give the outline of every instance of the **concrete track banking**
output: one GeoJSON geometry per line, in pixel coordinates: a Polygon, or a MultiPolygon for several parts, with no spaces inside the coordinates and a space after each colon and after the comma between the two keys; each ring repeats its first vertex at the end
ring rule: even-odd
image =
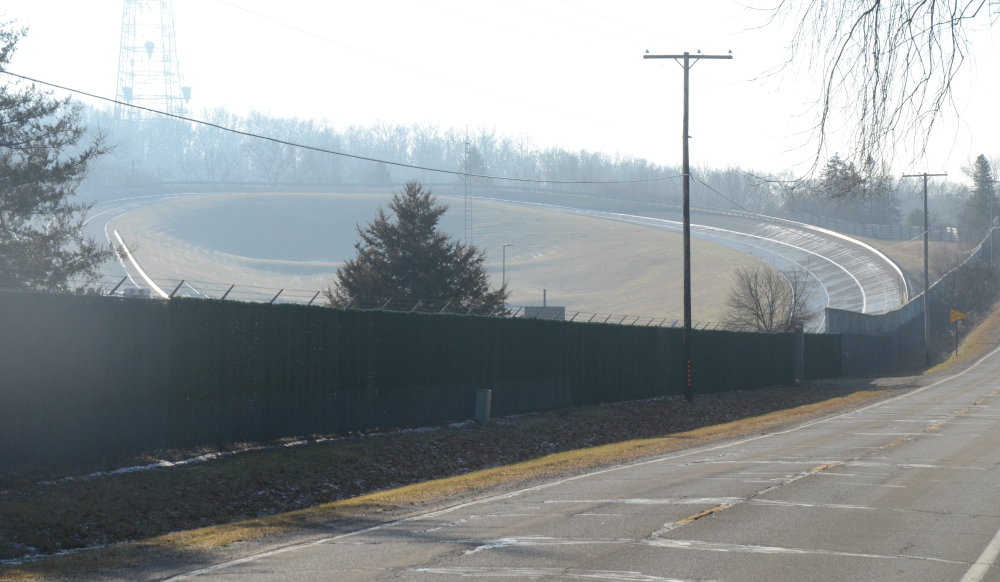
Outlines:
{"type": "MultiPolygon", "coordinates": [[[[711,213],[699,212],[692,216],[692,236],[716,242],[756,256],[783,271],[800,270],[806,272],[817,284],[818,290],[808,303],[810,309],[821,310],[824,306],[865,313],[878,313],[898,308],[907,301],[908,295],[905,278],[897,265],[874,248],[844,235],[809,225],[776,218],[738,213],[711,213]]],[[[678,220],[509,200],[491,199],[496,201],[544,208],[553,211],[619,221],[677,232],[682,232],[682,223],[678,220]]],[[[815,327],[822,328],[822,318],[813,322],[815,327]]]]}
{"type": "MultiPolygon", "coordinates": [[[[899,307],[907,300],[908,294],[904,277],[898,267],[889,259],[871,247],[838,233],[800,223],[768,217],[735,213],[714,213],[696,212],[692,219],[692,236],[713,241],[756,256],[784,272],[798,270],[806,273],[816,283],[815,290],[806,305],[817,313],[810,327],[823,329],[823,308],[830,307],[867,313],[879,313],[899,307]]],[[[680,233],[682,226],[679,220],[495,198],[480,198],[507,204],[528,206],[549,211],[623,222],[680,233]]],[[[110,226],[111,222],[134,209],[170,198],[193,196],[197,194],[179,194],[128,198],[101,203],[100,210],[86,220],[92,232],[97,227],[108,241],[127,246],[110,226]]],[[[137,257],[127,256],[120,260],[120,266],[135,287],[150,289],[153,294],[162,297],[171,292],[158,287],[145,275],[137,257]]],[[[202,293],[188,283],[178,291],[186,295],[198,296],[202,293]]]]}

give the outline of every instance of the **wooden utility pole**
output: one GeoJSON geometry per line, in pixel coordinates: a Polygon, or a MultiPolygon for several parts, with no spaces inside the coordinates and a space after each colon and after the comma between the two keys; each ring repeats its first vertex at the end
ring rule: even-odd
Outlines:
{"type": "Polygon", "coordinates": [[[923,237],[924,241],[923,248],[923,274],[924,284],[922,305],[923,313],[924,340],[925,350],[925,365],[929,366],[931,362],[930,347],[930,327],[928,293],[929,289],[929,269],[928,265],[929,229],[928,196],[928,177],[934,177],[947,176],[946,173],[931,174],[926,172],[921,174],[911,174],[901,176],[905,178],[923,177],[923,204],[924,220],[923,237]]]}
{"type": "Polygon", "coordinates": [[[680,55],[660,55],[644,54],[643,59],[674,59],[682,66],[684,74],[683,91],[682,165],[683,183],[683,200],[682,204],[683,224],[683,262],[684,288],[683,292],[684,310],[683,347],[684,395],[687,402],[693,402],[693,374],[691,340],[692,329],[691,284],[690,231],[690,200],[689,133],[689,72],[694,62],[703,59],[732,59],[732,55],[708,55],[684,53],[680,55]]]}

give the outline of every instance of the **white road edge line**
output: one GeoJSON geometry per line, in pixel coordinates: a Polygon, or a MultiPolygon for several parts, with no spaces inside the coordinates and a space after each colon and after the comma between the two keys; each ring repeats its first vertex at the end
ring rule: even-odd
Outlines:
{"type": "MultiPolygon", "coordinates": [[[[465,508],[488,503],[560,485],[564,483],[634,467],[670,461],[692,455],[734,447],[758,440],[791,433],[829,422],[846,415],[865,411],[898,400],[907,398],[964,375],[978,367],[988,358],[1000,352],[1000,346],[982,357],[966,369],[925,386],[863,407],[796,426],[781,431],[759,435],[740,440],[705,447],[701,447],[675,454],[630,464],[617,466],[577,475],[511,492],[463,503],[450,507],[393,521],[359,530],[290,545],[180,574],[167,578],[162,582],[171,582],[188,579],[276,555],[327,543],[332,541],[365,534],[409,522],[435,517],[465,508]]],[[[995,542],[1000,548],[1000,530],[987,548],[992,548],[995,542]]],[[[978,582],[981,578],[963,579],[963,582],[978,582]]],[[[981,557],[973,569],[980,565],[981,557]]],[[[983,556],[987,555],[989,551],[984,551],[983,556]]],[[[986,570],[991,564],[985,564],[986,570]]]]}
{"type": "MultiPolygon", "coordinates": [[[[663,224],[680,225],[681,221],[605,211],[597,211],[542,203],[515,201],[493,198],[481,198],[484,200],[552,209],[554,211],[580,215],[581,211],[592,217],[619,220],[631,224],[639,224],[634,220],[638,219],[650,226],[654,224],[663,224]]],[[[825,261],[844,272],[855,284],[860,293],[862,304],[861,312],[866,313],[868,304],[866,291],[861,283],[847,268],[831,259],[814,251],[780,240],[758,235],[716,227],[698,224],[692,226],[692,232],[699,230],[723,232],[774,243],[800,251],[825,261]]],[[[898,267],[890,259],[889,263],[898,271],[898,267]]],[[[854,240],[849,237],[840,236],[846,240],[854,240]]],[[[880,252],[880,257],[885,258],[880,252]]]]}
{"type": "MultiPolygon", "coordinates": [[[[125,262],[121,254],[116,252],[115,255],[115,259],[121,267],[123,272],[129,281],[137,288],[141,288],[140,284],[135,279],[129,271],[125,262]]],[[[107,231],[110,226],[110,222],[105,224],[103,231],[108,244],[113,247],[114,243],[112,239],[112,235],[107,231]]]]}
{"type": "Polygon", "coordinates": [[[960,582],[980,582],[984,577],[1000,553],[1000,530],[998,530],[995,536],[986,547],[973,565],[969,569],[962,578],[960,582]]]}
{"type": "Polygon", "coordinates": [[[139,274],[154,291],[164,299],[169,299],[169,295],[162,289],[143,271],[134,257],[125,244],[122,238],[119,234],[117,230],[114,230],[114,235],[121,246],[122,251],[123,251],[128,259],[139,274]]]}
{"type": "Polygon", "coordinates": [[[874,247],[862,241],[845,234],[807,223],[786,219],[764,215],[760,215],[774,221],[787,222],[796,224],[805,229],[818,231],[833,237],[842,239],[846,241],[862,247],[878,256],[894,269],[902,284],[904,295],[901,299],[903,304],[907,303],[909,299],[909,288],[904,274],[899,266],[886,255],[874,247]]]}

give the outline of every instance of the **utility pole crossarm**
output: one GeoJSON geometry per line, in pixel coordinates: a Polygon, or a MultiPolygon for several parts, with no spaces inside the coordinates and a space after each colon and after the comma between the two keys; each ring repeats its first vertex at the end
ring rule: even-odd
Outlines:
{"type": "Polygon", "coordinates": [[[691,283],[691,243],[690,194],[690,170],[688,142],[690,138],[689,131],[689,74],[692,67],[692,60],[709,59],[732,59],[732,54],[722,55],[709,55],[685,53],[678,55],[653,55],[648,53],[643,55],[643,59],[671,59],[680,60],[684,75],[683,82],[682,162],[682,173],[683,177],[682,188],[683,242],[683,280],[684,326],[682,339],[683,377],[684,397],[687,402],[693,402],[692,324],[691,283]]]}
{"type": "Polygon", "coordinates": [[[643,59],[681,59],[686,57],[690,59],[731,59],[734,57],[730,54],[724,55],[709,55],[684,53],[679,55],[664,55],[644,54],[643,59]]]}

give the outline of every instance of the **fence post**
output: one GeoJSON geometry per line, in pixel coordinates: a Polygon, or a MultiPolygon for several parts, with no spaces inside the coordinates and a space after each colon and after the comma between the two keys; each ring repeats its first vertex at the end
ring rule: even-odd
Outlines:
{"type": "Polygon", "coordinates": [[[128,276],[126,274],[126,276],[122,278],[120,282],[108,293],[109,297],[110,295],[114,295],[115,293],[123,283],[127,280],[128,276]]]}
{"type": "Polygon", "coordinates": [[[794,345],[793,368],[793,381],[797,384],[804,380],[804,327],[800,324],[795,327],[793,341],[794,345]]]}
{"type": "Polygon", "coordinates": [[[168,299],[172,299],[174,296],[185,282],[185,280],[181,280],[178,284],[170,294],[168,298],[168,299]]]}
{"type": "Polygon", "coordinates": [[[489,421],[491,412],[491,402],[492,390],[488,389],[476,389],[476,401],[475,420],[481,424],[485,424],[489,421]]]}

